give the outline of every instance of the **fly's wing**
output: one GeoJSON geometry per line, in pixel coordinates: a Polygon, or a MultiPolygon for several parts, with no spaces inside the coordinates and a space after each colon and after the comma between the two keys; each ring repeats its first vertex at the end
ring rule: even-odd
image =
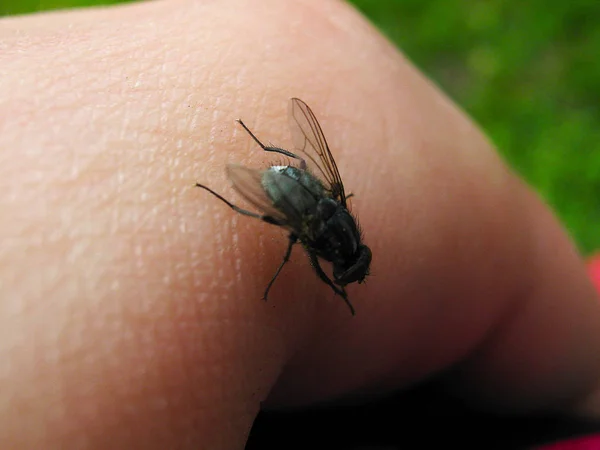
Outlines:
{"type": "Polygon", "coordinates": [[[282,212],[275,208],[272,201],[268,196],[263,187],[262,182],[264,170],[252,169],[241,165],[233,164],[226,165],[227,174],[237,192],[261,211],[263,215],[268,216],[276,220],[279,224],[283,226],[287,225],[287,218],[282,212]]]}
{"type": "Polygon", "coordinates": [[[331,193],[332,197],[346,207],[346,198],[342,181],[337,166],[329,148],[322,130],[312,110],[301,100],[297,98],[290,99],[289,113],[290,129],[294,146],[296,150],[302,152],[302,157],[306,159],[309,170],[323,181],[327,190],[331,193]]]}

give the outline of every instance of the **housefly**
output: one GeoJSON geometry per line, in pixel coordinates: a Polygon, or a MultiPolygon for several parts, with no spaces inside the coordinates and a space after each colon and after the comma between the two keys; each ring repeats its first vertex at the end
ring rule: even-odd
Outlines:
{"type": "Polygon", "coordinates": [[[277,147],[264,145],[241,120],[236,120],[264,151],[281,154],[291,159],[294,165],[274,165],[264,169],[255,169],[233,164],[226,166],[226,172],[236,191],[257,208],[261,212],[254,212],[240,208],[206,186],[197,182],[196,186],[205,189],[238,213],[281,227],[289,231],[289,242],[283,259],[266,288],[262,299],[266,300],[270,289],[290,257],[294,244],[300,242],[308,255],[311,264],[319,278],[344,300],[354,316],[355,312],[344,287],[353,282],[362,283],[368,275],[372,256],[371,250],[362,241],[361,232],[347,205],[347,200],[352,194],[347,196],[337,167],[322,130],[312,110],[299,98],[291,98],[289,105],[289,119],[293,142],[296,153],[277,147]],[[321,267],[319,258],[333,264],[333,282],[321,267]]]}

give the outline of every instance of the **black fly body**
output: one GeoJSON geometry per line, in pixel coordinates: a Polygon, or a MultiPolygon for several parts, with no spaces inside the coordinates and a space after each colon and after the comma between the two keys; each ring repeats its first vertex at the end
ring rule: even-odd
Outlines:
{"type": "Polygon", "coordinates": [[[276,147],[264,145],[241,120],[237,121],[264,151],[277,153],[297,161],[297,166],[287,165],[277,165],[262,169],[255,169],[233,164],[226,167],[228,177],[237,191],[261,212],[257,213],[236,206],[206,186],[197,183],[196,186],[205,189],[238,213],[287,229],[289,233],[289,243],[283,259],[266,288],[262,299],[266,300],[271,287],[289,258],[295,243],[300,242],[306,250],[311,264],[319,278],[333,289],[335,293],[341,296],[354,315],[354,309],[347,296],[345,286],[354,282],[362,283],[368,275],[372,256],[371,249],[362,243],[362,237],[356,221],[347,208],[347,200],[352,194],[346,196],[340,175],[321,128],[312,110],[299,98],[291,98],[289,109],[289,119],[295,153],[276,147]],[[325,273],[318,262],[320,258],[333,264],[333,282],[325,273]]]}

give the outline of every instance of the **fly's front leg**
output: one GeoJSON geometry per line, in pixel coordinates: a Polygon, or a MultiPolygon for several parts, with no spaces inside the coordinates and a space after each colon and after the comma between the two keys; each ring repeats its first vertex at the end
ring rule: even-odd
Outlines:
{"type": "Polygon", "coordinates": [[[292,250],[293,246],[297,241],[297,237],[291,233],[289,236],[289,244],[283,259],[275,274],[272,278],[267,287],[263,296],[263,300],[266,301],[269,292],[276,278],[277,278],[283,267],[289,260],[292,250]]]}
{"type": "Polygon", "coordinates": [[[217,193],[211,189],[201,184],[196,183],[196,187],[199,187],[209,192],[213,195],[219,199],[236,212],[246,216],[252,217],[263,221],[270,224],[277,225],[282,225],[278,220],[270,216],[258,214],[241,208],[233,204],[217,193]]]}
{"type": "Polygon", "coordinates": [[[325,273],[322,269],[318,260],[318,257],[312,252],[308,252],[310,262],[315,271],[321,280],[331,287],[336,294],[341,296],[349,308],[353,316],[355,315],[355,311],[352,305],[349,300],[346,292],[344,288],[341,288],[335,285],[325,273]]]}
{"type": "Polygon", "coordinates": [[[250,130],[243,122],[241,119],[237,119],[237,121],[248,133],[253,139],[264,151],[271,152],[279,153],[291,158],[299,160],[300,162],[301,169],[306,169],[306,163],[304,159],[293,153],[289,151],[277,147],[269,146],[265,146],[250,130]]]}

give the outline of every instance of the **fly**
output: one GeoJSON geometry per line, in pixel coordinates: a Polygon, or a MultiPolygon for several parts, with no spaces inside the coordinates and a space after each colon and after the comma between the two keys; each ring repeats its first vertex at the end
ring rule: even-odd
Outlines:
{"type": "Polygon", "coordinates": [[[322,130],[312,110],[299,98],[291,98],[289,105],[289,119],[293,143],[296,153],[277,147],[264,145],[240,119],[236,120],[265,152],[279,153],[295,161],[296,165],[279,165],[260,170],[234,164],[226,165],[226,172],[236,191],[257,208],[259,213],[240,208],[206,186],[197,182],[196,186],[205,189],[238,213],[281,227],[289,231],[289,242],[283,259],[267,286],[263,296],[266,301],[270,289],[284,266],[289,260],[294,244],[300,242],[308,255],[311,264],[319,278],[344,300],[354,316],[355,312],[344,287],[353,282],[362,283],[368,275],[372,256],[371,250],[362,241],[361,232],[347,205],[347,200],[352,194],[346,195],[341,177],[322,130]],[[333,264],[333,282],[321,267],[319,258],[333,264]]]}

